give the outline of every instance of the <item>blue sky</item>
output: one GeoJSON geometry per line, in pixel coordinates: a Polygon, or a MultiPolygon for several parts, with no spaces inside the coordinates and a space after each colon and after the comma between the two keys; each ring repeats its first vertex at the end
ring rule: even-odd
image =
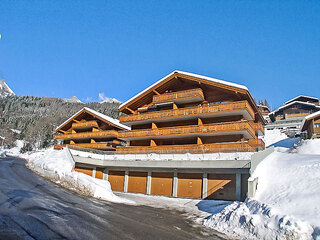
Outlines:
{"type": "Polygon", "coordinates": [[[283,102],[300,94],[320,97],[320,1],[271,1],[237,1],[227,0],[205,1],[71,1],[60,0],[50,1],[11,1],[0,0],[0,77],[5,78],[9,86],[19,95],[47,96],[64,98],[75,95],[80,99],[98,100],[99,93],[125,101],[175,69],[196,73],[246,85],[256,99],[267,99],[273,108],[280,106],[283,102]]]}

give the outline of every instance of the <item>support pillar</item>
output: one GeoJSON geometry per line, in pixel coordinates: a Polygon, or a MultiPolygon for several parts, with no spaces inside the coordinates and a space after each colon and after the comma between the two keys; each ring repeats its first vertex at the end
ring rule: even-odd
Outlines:
{"type": "Polygon", "coordinates": [[[152,176],[152,172],[150,171],[148,171],[147,181],[146,194],[149,195],[151,194],[151,186],[152,176]]]}
{"type": "Polygon", "coordinates": [[[207,196],[207,190],[208,184],[207,173],[205,173],[207,172],[203,173],[202,189],[202,199],[205,199],[207,196]]]}
{"type": "Polygon", "coordinates": [[[96,175],[96,167],[94,167],[92,173],[92,177],[94,177],[95,179],[96,175]]]}
{"type": "Polygon", "coordinates": [[[175,169],[173,179],[173,197],[177,197],[178,183],[178,173],[175,169]]]}
{"type": "Polygon", "coordinates": [[[128,190],[128,183],[129,171],[127,170],[125,171],[124,182],[124,192],[127,192],[128,190]]]}
{"type": "Polygon", "coordinates": [[[103,179],[108,181],[109,170],[106,168],[105,167],[103,174],[103,179]]]}
{"type": "Polygon", "coordinates": [[[236,173],[236,199],[237,201],[241,201],[241,173],[236,173]]]}

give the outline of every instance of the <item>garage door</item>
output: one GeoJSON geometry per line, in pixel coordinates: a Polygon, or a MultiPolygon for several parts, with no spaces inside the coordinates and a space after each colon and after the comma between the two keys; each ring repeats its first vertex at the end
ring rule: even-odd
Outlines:
{"type": "Polygon", "coordinates": [[[236,175],[234,174],[208,174],[208,182],[207,199],[226,200],[236,200],[236,175]]]}
{"type": "Polygon", "coordinates": [[[86,174],[90,176],[92,176],[92,170],[94,169],[90,168],[80,167],[75,167],[75,171],[80,172],[86,174]]]}
{"type": "Polygon", "coordinates": [[[125,172],[123,171],[111,171],[110,169],[108,176],[108,181],[110,182],[111,188],[114,191],[123,191],[124,189],[124,180],[125,172]]]}
{"type": "Polygon", "coordinates": [[[154,195],[159,195],[172,196],[173,177],[173,173],[155,172],[152,173],[151,190],[151,194],[154,195]]]}
{"type": "Polygon", "coordinates": [[[147,172],[129,172],[128,188],[128,192],[137,193],[146,193],[147,175],[148,175],[147,172]]]}
{"type": "Polygon", "coordinates": [[[177,193],[178,197],[200,198],[201,198],[202,190],[202,180],[203,174],[199,173],[178,173],[178,189],[177,193]]]}
{"type": "Polygon", "coordinates": [[[96,173],[95,177],[101,179],[103,179],[103,173],[104,169],[102,168],[96,168],[96,173]]]}

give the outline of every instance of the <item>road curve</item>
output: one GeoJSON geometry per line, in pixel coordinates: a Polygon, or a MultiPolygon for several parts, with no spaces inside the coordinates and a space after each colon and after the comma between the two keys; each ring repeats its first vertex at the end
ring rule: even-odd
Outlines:
{"type": "Polygon", "coordinates": [[[132,206],[121,204],[110,203],[79,195],[75,193],[60,187],[53,183],[42,178],[26,168],[24,160],[13,157],[0,158],[0,239],[95,239],[205,239],[221,239],[211,231],[201,226],[195,227],[181,215],[177,213],[145,206],[132,206]]]}

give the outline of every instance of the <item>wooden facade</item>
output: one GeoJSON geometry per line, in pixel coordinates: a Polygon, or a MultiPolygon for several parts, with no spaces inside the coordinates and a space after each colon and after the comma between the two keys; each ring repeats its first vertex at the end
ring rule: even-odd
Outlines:
{"type": "Polygon", "coordinates": [[[59,140],[61,144],[57,144],[53,147],[56,149],[60,149],[64,147],[68,144],[72,146],[110,151],[115,151],[116,147],[120,146],[125,145],[125,141],[118,138],[119,131],[123,130],[127,130],[131,128],[119,123],[118,120],[116,120],[88,108],[84,108],[78,112],[66,121],[56,129],[55,139],[59,140]]]}
{"type": "Polygon", "coordinates": [[[121,123],[131,126],[131,130],[119,132],[118,138],[128,141],[128,146],[116,149],[120,153],[193,153],[234,152],[254,151],[264,149],[264,144],[260,137],[264,135],[264,120],[261,113],[252,98],[247,88],[241,85],[229,83],[224,81],[207,77],[183,72],[175,71],[120,106],[120,111],[124,114],[119,117],[121,123]]]}
{"type": "Polygon", "coordinates": [[[315,138],[320,138],[320,111],[317,112],[307,116],[304,121],[301,127],[301,132],[304,132],[306,137],[310,139],[315,138]]]}

